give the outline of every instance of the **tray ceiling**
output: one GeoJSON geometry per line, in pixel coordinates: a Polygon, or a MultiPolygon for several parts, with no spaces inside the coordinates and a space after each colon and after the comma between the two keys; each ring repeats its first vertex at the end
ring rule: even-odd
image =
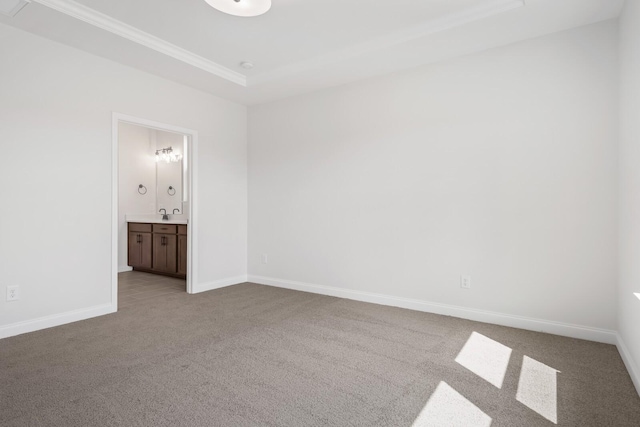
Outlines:
{"type": "Polygon", "coordinates": [[[416,66],[615,17],[619,14],[624,0],[438,0],[273,0],[272,9],[264,15],[251,18],[234,17],[215,10],[203,0],[34,0],[13,17],[0,16],[2,22],[125,64],[246,104],[256,104],[416,66]],[[249,60],[255,67],[248,71],[239,65],[249,60]]]}

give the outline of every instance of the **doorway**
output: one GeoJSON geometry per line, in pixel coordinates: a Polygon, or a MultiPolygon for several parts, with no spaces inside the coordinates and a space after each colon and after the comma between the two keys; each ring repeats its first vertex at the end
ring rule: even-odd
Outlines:
{"type": "Polygon", "coordinates": [[[193,293],[196,270],[196,239],[197,233],[195,173],[198,135],[196,131],[114,112],[112,120],[112,287],[112,304],[115,309],[131,305],[135,302],[177,292],[193,293]]]}

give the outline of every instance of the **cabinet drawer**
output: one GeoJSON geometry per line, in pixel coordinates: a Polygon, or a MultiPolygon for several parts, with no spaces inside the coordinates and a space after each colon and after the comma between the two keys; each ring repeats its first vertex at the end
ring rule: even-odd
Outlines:
{"type": "Polygon", "coordinates": [[[187,235],[187,226],[185,225],[178,225],[178,234],[181,235],[187,235]]]}
{"type": "Polygon", "coordinates": [[[177,227],[176,225],[166,224],[153,224],[153,232],[155,233],[176,234],[177,232],[177,227]]]}
{"type": "Polygon", "coordinates": [[[129,231],[132,232],[151,232],[152,230],[151,224],[141,223],[129,223],[129,231]]]}

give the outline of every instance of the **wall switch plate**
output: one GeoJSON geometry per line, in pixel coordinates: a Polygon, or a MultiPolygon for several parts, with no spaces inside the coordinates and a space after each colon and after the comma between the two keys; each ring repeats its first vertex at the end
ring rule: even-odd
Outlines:
{"type": "Polygon", "coordinates": [[[9,301],[15,301],[20,299],[19,286],[7,286],[7,295],[6,300],[9,301]]]}
{"type": "Polygon", "coordinates": [[[268,255],[266,254],[262,254],[262,264],[268,264],[268,255]]]}
{"type": "Polygon", "coordinates": [[[460,284],[461,288],[466,289],[470,289],[471,287],[471,277],[469,276],[461,275],[460,284]]]}

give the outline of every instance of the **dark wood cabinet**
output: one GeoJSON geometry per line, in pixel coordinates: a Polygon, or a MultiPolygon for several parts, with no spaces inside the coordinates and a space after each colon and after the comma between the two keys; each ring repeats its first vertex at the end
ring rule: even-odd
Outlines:
{"type": "Polygon", "coordinates": [[[187,273],[187,225],[162,224],[128,223],[128,264],[136,270],[185,278],[187,273]]]}
{"type": "Polygon", "coordinates": [[[178,274],[182,274],[186,276],[187,268],[187,235],[178,235],[178,274]]]}
{"type": "Polygon", "coordinates": [[[159,271],[167,273],[177,273],[177,236],[168,234],[153,234],[153,269],[159,271]]]}
{"type": "Polygon", "coordinates": [[[144,232],[131,232],[130,230],[128,238],[128,262],[129,266],[141,268],[152,268],[152,234],[144,232]]]}

